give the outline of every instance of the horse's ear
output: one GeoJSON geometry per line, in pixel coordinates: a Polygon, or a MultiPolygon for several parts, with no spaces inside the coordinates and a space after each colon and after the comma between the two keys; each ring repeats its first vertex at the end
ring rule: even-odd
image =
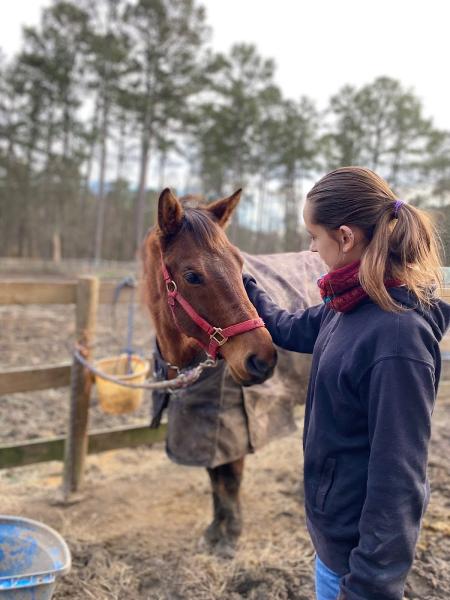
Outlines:
{"type": "Polygon", "coordinates": [[[162,192],[159,198],[158,207],[158,225],[163,235],[175,235],[181,226],[184,213],[183,207],[179,201],[169,188],[165,188],[162,192]]]}
{"type": "Polygon", "coordinates": [[[240,200],[242,189],[238,189],[237,191],[233,193],[230,197],[218,200],[208,205],[207,208],[216,218],[220,226],[224,228],[227,226],[231,218],[231,216],[240,200]]]}

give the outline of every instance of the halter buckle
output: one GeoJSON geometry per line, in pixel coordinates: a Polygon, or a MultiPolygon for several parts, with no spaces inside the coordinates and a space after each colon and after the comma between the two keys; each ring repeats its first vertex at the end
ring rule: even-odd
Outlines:
{"type": "Polygon", "coordinates": [[[169,294],[173,294],[177,292],[177,287],[176,283],[172,280],[170,280],[166,282],[166,289],[169,294]]]}
{"type": "Polygon", "coordinates": [[[222,330],[221,328],[213,327],[214,331],[210,336],[210,340],[215,342],[218,346],[223,346],[221,345],[225,344],[228,339],[227,337],[223,335],[222,330]]]}

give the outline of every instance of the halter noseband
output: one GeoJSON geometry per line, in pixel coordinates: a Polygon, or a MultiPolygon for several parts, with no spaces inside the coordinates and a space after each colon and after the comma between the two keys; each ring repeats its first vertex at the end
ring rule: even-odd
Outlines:
{"type": "Polygon", "coordinates": [[[200,316],[184,297],[178,292],[177,285],[170,275],[165,263],[161,251],[161,257],[162,271],[165,282],[167,294],[167,299],[175,322],[179,330],[182,332],[175,315],[174,306],[177,301],[194,323],[200,327],[209,337],[209,345],[204,344],[201,340],[195,340],[206,352],[210,356],[215,360],[219,348],[227,342],[229,338],[254,329],[265,326],[264,322],[261,318],[251,319],[223,328],[213,326],[200,316]]]}

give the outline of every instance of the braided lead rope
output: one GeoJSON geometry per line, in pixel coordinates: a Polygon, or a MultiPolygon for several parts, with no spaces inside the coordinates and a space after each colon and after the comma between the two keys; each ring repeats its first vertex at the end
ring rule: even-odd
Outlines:
{"type": "Polygon", "coordinates": [[[76,360],[92,373],[106,380],[126,388],[138,389],[161,390],[165,390],[172,391],[178,389],[185,388],[197,381],[203,371],[207,368],[213,368],[217,366],[217,361],[208,358],[194,367],[178,374],[174,379],[162,381],[149,381],[139,384],[135,384],[124,381],[101,371],[85,359],[81,353],[79,348],[75,348],[74,352],[74,356],[76,360]]]}

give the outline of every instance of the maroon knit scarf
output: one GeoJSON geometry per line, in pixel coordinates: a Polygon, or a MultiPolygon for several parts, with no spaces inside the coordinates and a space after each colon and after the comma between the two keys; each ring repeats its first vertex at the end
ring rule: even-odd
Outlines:
{"type": "MultiPolygon", "coordinates": [[[[350,311],[354,308],[364,299],[369,296],[360,285],[359,274],[360,261],[356,261],[343,267],[330,272],[322,276],[317,282],[323,301],[336,311],[345,313],[350,311]]],[[[390,278],[384,281],[386,288],[391,287],[397,287],[403,284],[398,280],[390,278]]]]}

